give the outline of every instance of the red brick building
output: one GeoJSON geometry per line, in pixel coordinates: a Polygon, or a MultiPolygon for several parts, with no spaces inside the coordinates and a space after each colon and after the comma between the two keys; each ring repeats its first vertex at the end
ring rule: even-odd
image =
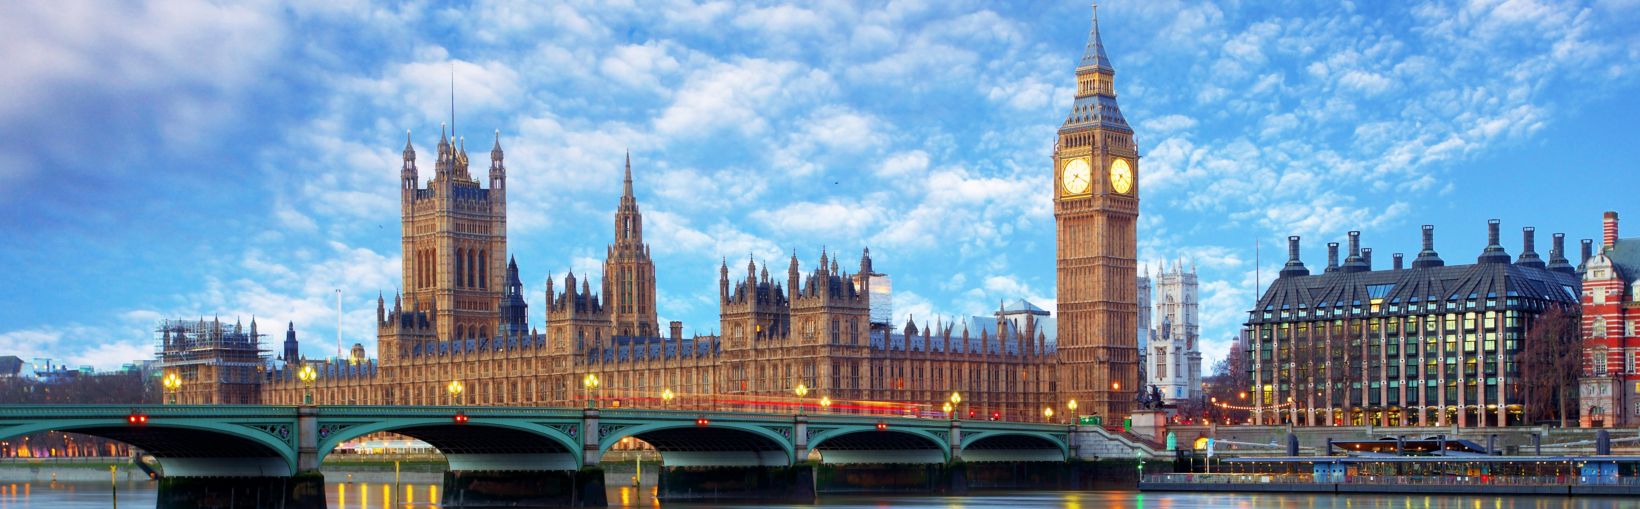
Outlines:
{"type": "Polygon", "coordinates": [[[1603,234],[1599,249],[1591,255],[1589,240],[1584,243],[1585,261],[1582,267],[1582,330],[1585,340],[1585,359],[1580,391],[1580,426],[1585,427],[1627,427],[1640,425],[1640,282],[1640,238],[1619,239],[1617,212],[1606,212],[1603,219],[1603,234]]]}

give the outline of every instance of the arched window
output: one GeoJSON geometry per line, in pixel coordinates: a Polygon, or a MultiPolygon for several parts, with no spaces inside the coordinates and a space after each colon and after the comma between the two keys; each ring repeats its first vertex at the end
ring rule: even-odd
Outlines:
{"type": "Polygon", "coordinates": [[[464,263],[464,249],[458,248],[456,253],[455,268],[455,273],[458,275],[456,283],[456,287],[462,287],[463,283],[462,279],[459,275],[464,273],[465,264],[464,263]]]}
{"type": "Polygon", "coordinates": [[[467,282],[467,286],[471,287],[475,286],[475,280],[474,276],[475,270],[476,253],[470,250],[467,252],[467,261],[468,265],[466,273],[467,282]]]}
{"type": "Polygon", "coordinates": [[[456,328],[455,338],[460,339],[464,337],[466,330],[464,325],[458,324],[456,328]]]}
{"type": "Polygon", "coordinates": [[[1597,317],[1592,321],[1591,332],[1591,337],[1607,337],[1607,324],[1603,317],[1597,317]]]}
{"type": "Polygon", "coordinates": [[[489,338],[490,336],[487,329],[487,326],[481,326],[479,329],[478,337],[483,338],[489,338]]]}
{"type": "Polygon", "coordinates": [[[487,251],[480,250],[479,255],[478,282],[479,289],[487,288],[487,270],[489,263],[487,251]]]}

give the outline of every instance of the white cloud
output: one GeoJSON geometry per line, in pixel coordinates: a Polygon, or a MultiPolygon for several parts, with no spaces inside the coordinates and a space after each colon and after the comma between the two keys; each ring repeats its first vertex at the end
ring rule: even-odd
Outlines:
{"type": "Polygon", "coordinates": [[[670,136],[697,137],[730,127],[748,135],[760,134],[768,128],[767,115],[778,114],[788,109],[792,102],[804,102],[815,94],[823,94],[832,87],[829,75],[819,69],[807,69],[794,62],[757,59],[738,59],[731,62],[717,63],[693,73],[680,88],[673,103],[653,122],[657,131],[670,136]]]}

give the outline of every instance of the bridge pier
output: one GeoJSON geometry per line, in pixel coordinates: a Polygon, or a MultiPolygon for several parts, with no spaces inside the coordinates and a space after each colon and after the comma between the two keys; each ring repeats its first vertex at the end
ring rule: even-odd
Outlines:
{"type": "Polygon", "coordinates": [[[227,509],[244,508],[284,507],[290,509],[323,509],[327,508],[323,475],[314,471],[287,477],[164,477],[158,480],[157,509],[212,507],[227,509]]]}
{"type": "Polygon", "coordinates": [[[318,449],[318,415],[317,408],[313,406],[300,406],[296,408],[297,422],[297,472],[318,472],[320,465],[320,457],[318,449]]]}
{"type": "Polygon", "coordinates": [[[807,462],[791,466],[760,467],[756,466],[689,467],[662,467],[658,475],[657,498],[663,502],[717,501],[757,501],[766,502],[813,503],[816,498],[815,467],[807,462]]]}

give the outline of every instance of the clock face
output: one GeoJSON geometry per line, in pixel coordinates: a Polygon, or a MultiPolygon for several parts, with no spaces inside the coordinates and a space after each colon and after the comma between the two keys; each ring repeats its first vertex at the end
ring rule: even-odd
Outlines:
{"type": "Polygon", "coordinates": [[[1132,170],[1126,160],[1118,158],[1113,161],[1110,170],[1110,178],[1113,190],[1120,194],[1127,194],[1132,191],[1134,183],[1132,170]]]}
{"type": "Polygon", "coordinates": [[[1079,158],[1071,160],[1065,164],[1061,176],[1063,188],[1067,194],[1082,194],[1087,192],[1091,186],[1091,168],[1086,159],[1079,158]]]}

